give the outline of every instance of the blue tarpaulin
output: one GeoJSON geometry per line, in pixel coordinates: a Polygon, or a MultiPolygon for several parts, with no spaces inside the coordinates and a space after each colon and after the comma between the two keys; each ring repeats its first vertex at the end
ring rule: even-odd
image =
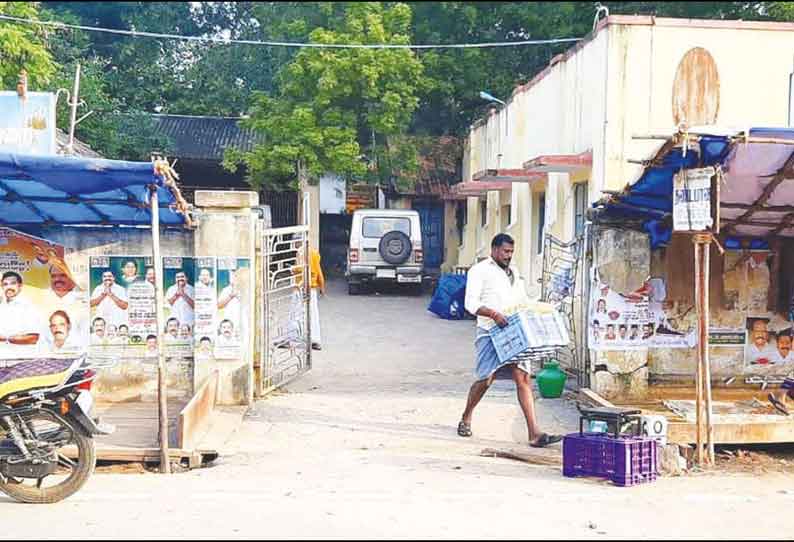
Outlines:
{"type": "MultiPolygon", "coordinates": [[[[763,188],[794,149],[791,145],[759,142],[746,146],[735,132],[729,135],[698,132],[697,149],[690,148],[684,157],[682,146],[664,146],[650,165],[646,166],[640,178],[621,193],[596,203],[597,221],[611,223],[639,222],[650,237],[653,249],[668,243],[672,235],[673,189],[673,176],[683,169],[719,166],[726,172],[721,202],[734,207],[722,210],[722,220],[727,221],[734,220],[744,212],[738,206],[754,204],[761,193],[763,188]],[[736,147],[755,147],[750,150],[736,147]]],[[[775,227],[785,221],[785,215],[768,213],[763,218],[762,227],[757,226],[758,222],[745,217],[744,223],[733,229],[735,236],[746,238],[761,237],[773,232],[777,235],[790,236],[790,229],[775,227]]],[[[794,140],[794,128],[753,128],[746,134],[750,138],[769,138],[781,140],[794,140]]],[[[738,242],[735,237],[728,237],[726,246],[732,246],[738,242]]],[[[779,197],[787,199],[786,188],[779,188],[779,197]]],[[[766,203],[775,203],[770,198],[766,203]]]]}
{"type": "Polygon", "coordinates": [[[9,226],[41,224],[58,225],[108,225],[149,226],[151,222],[149,186],[157,186],[161,224],[169,226],[185,225],[185,217],[171,208],[176,201],[175,196],[155,170],[152,163],[56,156],[33,156],[0,152],[0,224],[9,226]]]}

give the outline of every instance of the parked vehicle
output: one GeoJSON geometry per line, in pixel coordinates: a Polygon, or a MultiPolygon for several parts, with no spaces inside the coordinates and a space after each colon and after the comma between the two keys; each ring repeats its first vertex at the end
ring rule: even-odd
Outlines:
{"type": "Polygon", "coordinates": [[[363,286],[378,282],[416,285],[416,290],[421,290],[423,269],[422,235],[419,213],[413,210],[362,209],[353,213],[348,253],[348,264],[346,274],[350,295],[358,294],[363,286]]]}
{"type": "Polygon", "coordinates": [[[94,420],[90,415],[94,400],[90,390],[99,364],[91,365],[84,355],[77,358],[60,359],[46,358],[21,361],[0,370],[0,490],[15,499],[27,503],[54,503],[69,497],[83,486],[94,471],[96,458],[93,436],[113,433],[113,428],[94,420]]]}

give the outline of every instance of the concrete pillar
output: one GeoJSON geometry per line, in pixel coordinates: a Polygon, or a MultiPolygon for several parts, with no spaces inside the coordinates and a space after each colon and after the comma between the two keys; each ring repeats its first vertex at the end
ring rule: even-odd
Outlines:
{"type": "Polygon", "coordinates": [[[196,390],[214,370],[219,370],[218,405],[244,405],[253,403],[254,375],[256,284],[258,279],[256,272],[256,238],[258,215],[251,209],[259,204],[258,194],[254,192],[197,191],[195,195],[198,223],[195,233],[195,257],[229,257],[250,259],[250,272],[248,283],[243,290],[245,298],[241,300],[241,329],[243,333],[243,341],[239,359],[196,359],[194,370],[194,385],[196,390]]]}

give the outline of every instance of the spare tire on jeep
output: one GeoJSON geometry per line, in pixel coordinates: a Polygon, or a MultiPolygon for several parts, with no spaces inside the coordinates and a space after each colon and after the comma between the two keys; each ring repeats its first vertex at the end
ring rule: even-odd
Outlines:
{"type": "Polygon", "coordinates": [[[379,245],[379,252],[384,261],[393,265],[398,265],[407,261],[411,254],[412,246],[410,238],[404,233],[400,231],[394,230],[385,234],[381,239],[379,245]]]}

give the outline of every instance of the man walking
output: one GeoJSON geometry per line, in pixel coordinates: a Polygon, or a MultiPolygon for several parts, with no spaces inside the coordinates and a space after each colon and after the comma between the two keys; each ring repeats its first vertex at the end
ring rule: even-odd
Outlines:
{"type": "Polygon", "coordinates": [[[491,257],[471,267],[468,273],[465,301],[465,309],[477,316],[477,328],[475,344],[477,354],[476,381],[470,389],[467,404],[458,427],[458,434],[463,437],[471,437],[471,422],[473,411],[495,379],[512,376],[517,388],[518,401],[526,419],[530,446],[541,447],[560,441],[562,437],[545,433],[540,430],[535,415],[530,376],[530,361],[519,356],[501,363],[487,329],[494,324],[504,327],[509,324],[502,311],[519,304],[526,299],[525,287],[516,267],[511,265],[515,242],[509,235],[501,233],[493,238],[491,245],[491,257]]]}

